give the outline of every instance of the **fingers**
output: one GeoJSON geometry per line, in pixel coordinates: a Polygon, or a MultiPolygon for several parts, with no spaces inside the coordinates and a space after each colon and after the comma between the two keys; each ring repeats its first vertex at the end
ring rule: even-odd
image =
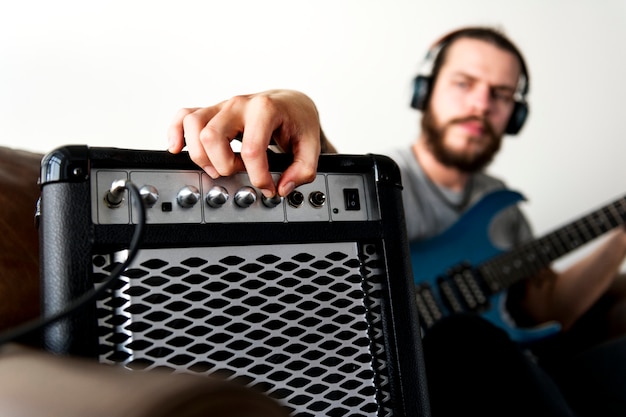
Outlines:
{"type": "Polygon", "coordinates": [[[252,185],[260,189],[266,197],[273,197],[277,192],[282,196],[287,196],[296,186],[312,181],[315,177],[320,149],[320,135],[319,118],[313,102],[305,94],[284,90],[275,90],[252,95],[237,96],[211,107],[182,109],[176,115],[168,131],[169,144],[168,151],[178,153],[186,146],[192,160],[213,178],[230,175],[236,172],[246,170],[252,185]],[[281,148],[294,154],[294,163],[282,174],[277,187],[271,175],[267,158],[267,148],[273,136],[281,148]],[[231,140],[243,132],[241,151],[239,155],[232,150],[231,140]]]}
{"type": "Polygon", "coordinates": [[[189,121],[189,129],[185,123],[185,131],[191,130],[192,140],[186,135],[188,142],[187,146],[192,160],[205,170],[213,179],[222,176],[228,176],[245,169],[240,157],[236,155],[231,146],[231,142],[243,129],[243,123],[238,111],[230,110],[231,103],[223,103],[218,106],[197,111],[194,115],[187,116],[188,118],[195,115],[197,119],[189,121]]]}
{"type": "Polygon", "coordinates": [[[185,145],[183,122],[185,117],[189,114],[197,110],[197,108],[183,108],[178,111],[175,116],[168,130],[168,151],[172,153],[180,153],[185,145]]]}
{"type": "Polygon", "coordinates": [[[179,110],[168,131],[169,145],[168,150],[173,153],[179,153],[185,145],[191,159],[209,175],[213,178],[244,170],[243,164],[233,151],[230,145],[231,140],[239,133],[241,124],[227,112],[222,112],[224,102],[214,106],[203,108],[191,108],[179,110]]]}
{"type": "Polygon", "coordinates": [[[277,193],[282,196],[287,196],[296,186],[310,182],[315,179],[320,148],[320,134],[319,119],[316,108],[310,98],[301,93],[292,91],[271,91],[266,94],[257,95],[250,97],[245,117],[246,127],[244,134],[241,154],[247,171],[253,184],[261,189],[265,196],[270,197],[277,193]],[[266,150],[272,137],[282,149],[293,153],[294,159],[293,163],[283,172],[276,188],[269,172],[266,150]]]}
{"type": "Polygon", "coordinates": [[[280,118],[277,111],[272,102],[264,96],[258,96],[250,100],[245,116],[245,128],[242,140],[241,156],[250,180],[252,184],[260,189],[264,196],[270,198],[277,194],[276,185],[269,171],[269,166],[267,156],[267,151],[273,132],[280,123],[280,118]]]}
{"type": "Polygon", "coordinates": [[[294,157],[293,163],[285,171],[281,177],[278,184],[278,193],[282,196],[287,196],[296,186],[314,181],[317,170],[318,160],[320,152],[320,144],[319,133],[310,132],[305,134],[291,144],[294,157]]]}

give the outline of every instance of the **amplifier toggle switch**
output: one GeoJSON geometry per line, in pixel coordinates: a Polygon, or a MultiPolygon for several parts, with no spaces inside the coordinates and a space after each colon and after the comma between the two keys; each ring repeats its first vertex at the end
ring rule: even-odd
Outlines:
{"type": "Polygon", "coordinates": [[[244,186],[238,190],[235,194],[234,199],[235,204],[240,207],[245,208],[249,207],[255,202],[257,197],[254,188],[248,186],[244,186]]]}
{"type": "Polygon", "coordinates": [[[184,208],[189,208],[194,206],[201,198],[200,192],[197,187],[191,185],[187,185],[179,190],[178,194],[176,199],[179,205],[184,208]]]}
{"type": "Polygon", "coordinates": [[[145,207],[150,208],[154,206],[158,200],[159,194],[157,188],[151,185],[145,185],[140,188],[140,195],[145,207]]]}
{"type": "Polygon", "coordinates": [[[208,192],[205,198],[206,203],[211,207],[218,208],[225,204],[229,197],[229,195],[227,191],[224,187],[215,185],[208,192]]]}

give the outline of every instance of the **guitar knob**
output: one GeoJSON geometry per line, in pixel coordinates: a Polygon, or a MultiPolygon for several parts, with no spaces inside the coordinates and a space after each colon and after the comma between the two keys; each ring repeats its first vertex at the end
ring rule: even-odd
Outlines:
{"type": "Polygon", "coordinates": [[[159,193],[155,186],[149,185],[143,185],[140,190],[139,189],[141,198],[144,203],[145,207],[149,208],[154,206],[158,200],[159,196],[159,193]]]}
{"type": "Polygon", "coordinates": [[[218,208],[225,204],[229,197],[229,195],[227,191],[224,187],[220,186],[213,186],[208,192],[205,198],[206,203],[211,207],[218,208]]]}
{"type": "Polygon", "coordinates": [[[248,186],[244,186],[235,193],[234,200],[236,205],[243,208],[246,208],[250,206],[255,202],[257,197],[254,188],[248,186]]]}
{"type": "Polygon", "coordinates": [[[201,197],[198,188],[192,185],[187,185],[178,191],[177,197],[177,201],[180,206],[184,208],[188,208],[192,207],[199,201],[201,197]]]}

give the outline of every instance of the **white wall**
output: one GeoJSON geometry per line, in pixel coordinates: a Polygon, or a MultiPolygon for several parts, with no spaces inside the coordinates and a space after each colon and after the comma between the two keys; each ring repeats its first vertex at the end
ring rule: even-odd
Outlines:
{"type": "Polygon", "coordinates": [[[0,2],[0,145],[44,152],[68,143],[152,149],[165,149],[165,130],[178,107],[210,105],[233,95],[277,87],[294,88],[308,93],[317,102],[325,131],[343,153],[382,152],[388,144],[412,141],[417,131],[418,114],[408,107],[411,80],[428,46],[442,34],[463,24],[501,25],[524,51],[531,70],[531,116],[521,135],[509,139],[491,169],[530,199],[523,205],[538,233],[546,232],[620,196],[624,191],[626,144],[623,131],[626,63],[626,0],[540,0],[512,1],[490,0],[390,1],[377,0],[207,0],[86,2],[75,0],[0,2]]]}

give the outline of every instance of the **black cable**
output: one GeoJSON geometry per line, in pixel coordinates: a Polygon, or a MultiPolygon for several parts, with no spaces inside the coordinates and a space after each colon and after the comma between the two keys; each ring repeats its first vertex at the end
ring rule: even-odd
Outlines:
{"type": "Polygon", "coordinates": [[[86,292],[72,302],[64,309],[47,317],[40,317],[27,322],[16,327],[0,333],[0,345],[13,341],[45,327],[72,314],[84,305],[94,300],[117,280],[126,268],[131,264],[139,250],[139,246],[143,236],[145,221],[145,208],[139,191],[135,185],[129,181],[124,181],[123,188],[127,189],[132,196],[135,203],[137,214],[137,220],[133,235],[129,244],[128,255],[125,261],[117,265],[115,269],[111,272],[108,278],[98,286],[86,292]]]}

